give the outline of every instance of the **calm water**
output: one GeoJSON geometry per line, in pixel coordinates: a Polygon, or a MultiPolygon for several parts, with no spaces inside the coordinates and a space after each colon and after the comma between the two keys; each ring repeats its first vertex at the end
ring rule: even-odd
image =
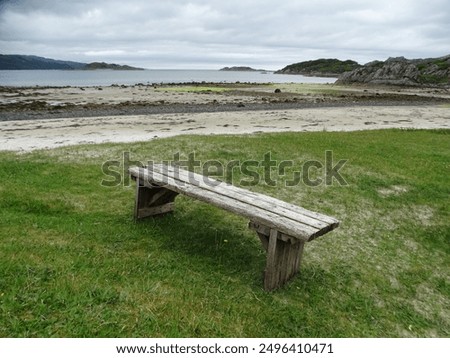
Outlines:
{"type": "Polygon", "coordinates": [[[247,82],[256,83],[332,83],[337,79],[335,78],[307,77],[299,75],[283,75],[271,73],[251,72],[233,72],[213,70],[156,70],[134,71],[119,71],[107,70],[87,71],[37,70],[26,70],[6,71],[4,70],[0,72],[0,86],[106,86],[114,84],[133,85],[139,83],[148,84],[171,83],[204,82],[223,83],[247,82]]]}

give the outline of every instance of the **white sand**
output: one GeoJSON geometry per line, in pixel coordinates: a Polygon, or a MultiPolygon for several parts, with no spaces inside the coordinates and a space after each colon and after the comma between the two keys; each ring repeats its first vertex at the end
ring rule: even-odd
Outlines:
{"type": "Polygon", "coordinates": [[[421,128],[425,129],[450,128],[450,108],[442,106],[373,106],[369,107],[346,107],[258,111],[145,115],[100,117],[12,121],[0,122],[0,150],[26,151],[70,145],[91,143],[144,141],[183,134],[237,134],[262,132],[329,131],[352,131],[368,129],[399,128],[421,128]]]}

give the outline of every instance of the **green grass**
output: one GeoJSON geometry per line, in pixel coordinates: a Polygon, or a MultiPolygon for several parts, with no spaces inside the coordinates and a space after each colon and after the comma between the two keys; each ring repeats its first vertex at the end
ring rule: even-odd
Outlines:
{"type": "Polygon", "coordinates": [[[450,235],[449,199],[450,131],[387,130],[346,133],[299,133],[234,136],[182,136],[143,143],[90,145],[19,154],[11,152],[0,152],[0,337],[383,337],[448,337],[450,333],[449,239],[450,235]],[[178,151],[183,157],[194,150],[198,160],[261,160],[268,150],[276,160],[294,160],[298,166],[310,159],[323,161],[325,150],[333,150],[334,160],[349,159],[341,172],[348,186],[284,187],[280,176],[278,186],[259,185],[251,188],[316,211],[332,215],[342,220],[341,228],[307,244],[300,274],[289,284],[276,292],[266,293],[261,289],[265,255],[254,233],[247,229],[245,219],[183,196],[177,197],[175,214],[135,223],[132,216],[134,195],[133,186],[103,187],[101,165],[106,160],[120,160],[123,151],[129,151],[132,160],[169,159],[178,151]]]}
{"type": "Polygon", "coordinates": [[[429,74],[420,74],[418,77],[418,78],[421,83],[432,84],[444,84],[449,83],[449,79],[448,78],[437,75],[429,74]]]}
{"type": "Polygon", "coordinates": [[[164,92],[172,92],[203,93],[221,93],[234,90],[235,89],[231,87],[209,86],[184,86],[179,85],[175,86],[166,86],[158,88],[157,87],[157,91],[164,92]]]}
{"type": "Polygon", "coordinates": [[[448,63],[448,58],[446,59],[435,59],[432,63],[438,66],[440,70],[445,70],[449,68],[450,66],[449,61],[448,63]]]}

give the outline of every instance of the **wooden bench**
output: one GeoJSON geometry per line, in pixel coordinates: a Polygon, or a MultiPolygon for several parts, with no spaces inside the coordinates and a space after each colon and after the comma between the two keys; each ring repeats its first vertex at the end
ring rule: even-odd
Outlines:
{"type": "Polygon", "coordinates": [[[317,213],[268,196],[237,187],[221,181],[175,167],[159,164],[148,168],[133,167],[129,169],[130,176],[137,181],[134,214],[136,219],[168,213],[173,210],[175,197],[179,194],[184,194],[188,196],[211,204],[245,217],[250,220],[249,227],[256,231],[267,254],[266,268],[264,274],[264,289],[268,291],[273,290],[281,286],[298,272],[303,250],[304,244],[338,227],[339,223],[335,218],[317,213]]]}

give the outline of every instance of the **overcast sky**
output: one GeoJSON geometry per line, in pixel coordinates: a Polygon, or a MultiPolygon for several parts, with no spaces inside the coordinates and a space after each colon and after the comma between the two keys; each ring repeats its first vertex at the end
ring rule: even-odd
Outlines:
{"type": "Polygon", "coordinates": [[[31,54],[51,58],[84,62],[103,61],[152,68],[195,68],[216,69],[225,66],[243,65],[274,70],[295,62],[320,58],[354,59],[362,64],[376,59],[383,60],[391,56],[403,56],[410,58],[436,57],[450,54],[450,0],[267,0],[101,0],[0,0],[0,54],[31,54]]]}

